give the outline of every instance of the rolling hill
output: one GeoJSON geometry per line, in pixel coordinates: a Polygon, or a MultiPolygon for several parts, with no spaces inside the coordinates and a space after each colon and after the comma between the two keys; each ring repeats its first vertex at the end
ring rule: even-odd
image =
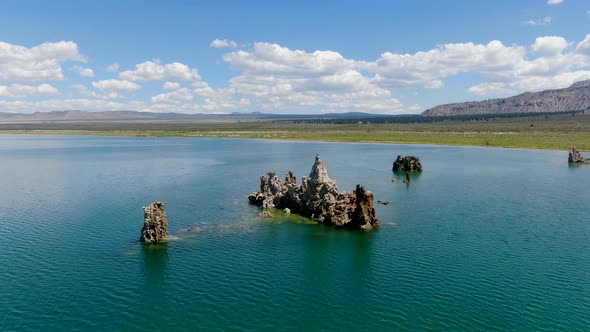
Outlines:
{"type": "Polygon", "coordinates": [[[578,82],[565,89],[547,90],[533,93],[529,92],[506,98],[492,99],[481,101],[475,101],[440,105],[427,110],[422,113],[423,116],[448,116],[488,114],[509,114],[532,113],[554,113],[576,111],[581,111],[590,109],[590,80],[578,82]]]}

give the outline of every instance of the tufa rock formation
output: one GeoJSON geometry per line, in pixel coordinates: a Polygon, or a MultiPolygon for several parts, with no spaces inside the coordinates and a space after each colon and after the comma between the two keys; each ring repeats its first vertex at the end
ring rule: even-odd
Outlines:
{"type": "Polygon", "coordinates": [[[392,170],[395,172],[422,171],[422,166],[418,157],[412,156],[404,156],[398,155],[396,160],[393,164],[392,170]]]}
{"type": "Polygon", "coordinates": [[[163,202],[152,202],[149,207],[144,207],[144,223],[140,240],[141,242],[150,243],[162,242],[168,240],[168,221],[163,202]]]}
{"type": "Polygon", "coordinates": [[[569,152],[568,161],[568,163],[573,164],[590,164],[590,158],[585,158],[580,154],[574,146],[569,152]]]}
{"type": "Polygon", "coordinates": [[[483,114],[509,114],[522,113],[549,112],[553,113],[571,111],[581,111],[590,109],[590,80],[576,82],[568,88],[535,92],[528,92],[507,98],[493,99],[440,105],[427,110],[422,113],[423,116],[449,116],[483,114]]]}
{"type": "Polygon", "coordinates": [[[375,214],[373,203],[373,194],[358,184],[353,192],[339,192],[335,181],[329,178],[325,162],[317,155],[309,177],[302,177],[301,185],[297,184],[295,176],[290,170],[282,182],[274,173],[270,172],[260,178],[261,182],[259,191],[252,193],[249,197],[249,202],[259,207],[284,209],[312,219],[320,223],[359,229],[369,229],[379,225],[379,221],[375,214]]]}

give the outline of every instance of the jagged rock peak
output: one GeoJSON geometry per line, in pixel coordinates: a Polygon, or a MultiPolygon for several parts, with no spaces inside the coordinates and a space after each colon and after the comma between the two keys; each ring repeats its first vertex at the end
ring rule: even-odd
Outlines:
{"type": "Polygon", "coordinates": [[[590,164],[590,158],[586,158],[582,156],[580,152],[574,147],[572,147],[572,148],[569,152],[568,159],[568,163],[573,164],[590,164]]]}
{"type": "Polygon", "coordinates": [[[159,201],[155,201],[148,206],[143,208],[144,212],[144,223],[141,232],[140,242],[150,243],[163,242],[168,239],[168,220],[165,208],[164,203],[159,201]]]}
{"type": "Polygon", "coordinates": [[[315,161],[310,172],[308,180],[313,182],[317,184],[324,184],[322,183],[331,184],[336,184],[333,180],[329,178],[326,164],[322,159],[321,161],[320,157],[318,153],[315,158],[315,161]]]}
{"type": "Polygon", "coordinates": [[[285,182],[287,184],[295,184],[297,183],[297,179],[296,178],[292,172],[293,171],[289,171],[286,175],[285,182]]]}

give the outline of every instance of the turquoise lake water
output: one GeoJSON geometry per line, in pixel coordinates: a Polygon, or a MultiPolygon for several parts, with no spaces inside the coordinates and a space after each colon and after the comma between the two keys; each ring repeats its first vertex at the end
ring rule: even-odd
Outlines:
{"type": "Polygon", "coordinates": [[[567,152],[492,148],[264,141],[252,140],[164,138],[127,138],[1,135],[0,148],[0,330],[270,330],[422,330],[473,330],[477,331],[590,330],[590,166],[568,167],[567,152]],[[259,188],[259,175],[272,170],[281,175],[292,169],[298,178],[309,173],[317,152],[326,161],[331,179],[337,180],[340,190],[352,190],[358,182],[375,193],[375,199],[390,200],[392,204],[375,206],[382,225],[377,231],[349,231],[308,223],[305,219],[280,215],[273,219],[258,218],[259,209],[248,204],[247,195],[259,188]],[[143,220],[142,207],[155,200],[165,201],[173,240],[164,245],[144,246],[138,242],[143,220]],[[407,187],[390,169],[398,154],[418,155],[426,170],[407,187]],[[198,227],[200,232],[182,232],[188,227],[198,227]]]}

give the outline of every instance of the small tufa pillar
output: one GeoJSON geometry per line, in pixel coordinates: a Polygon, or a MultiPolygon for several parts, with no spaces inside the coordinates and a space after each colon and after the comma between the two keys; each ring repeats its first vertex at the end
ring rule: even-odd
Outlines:
{"type": "Polygon", "coordinates": [[[404,183],[409,184],[411,183],[411,179],[409,173],[410,172],[406,172],[406,175],[404,180],[403,181],[404,183]]]}
{"type": "Polygon", "coordinates": [[[163,202],[156,201],[151,203],[148,207],[144,207],[144,224],[141,233],[140,241],[146,243],[166,242],[168,238],[168,220],[163,202]]]}

